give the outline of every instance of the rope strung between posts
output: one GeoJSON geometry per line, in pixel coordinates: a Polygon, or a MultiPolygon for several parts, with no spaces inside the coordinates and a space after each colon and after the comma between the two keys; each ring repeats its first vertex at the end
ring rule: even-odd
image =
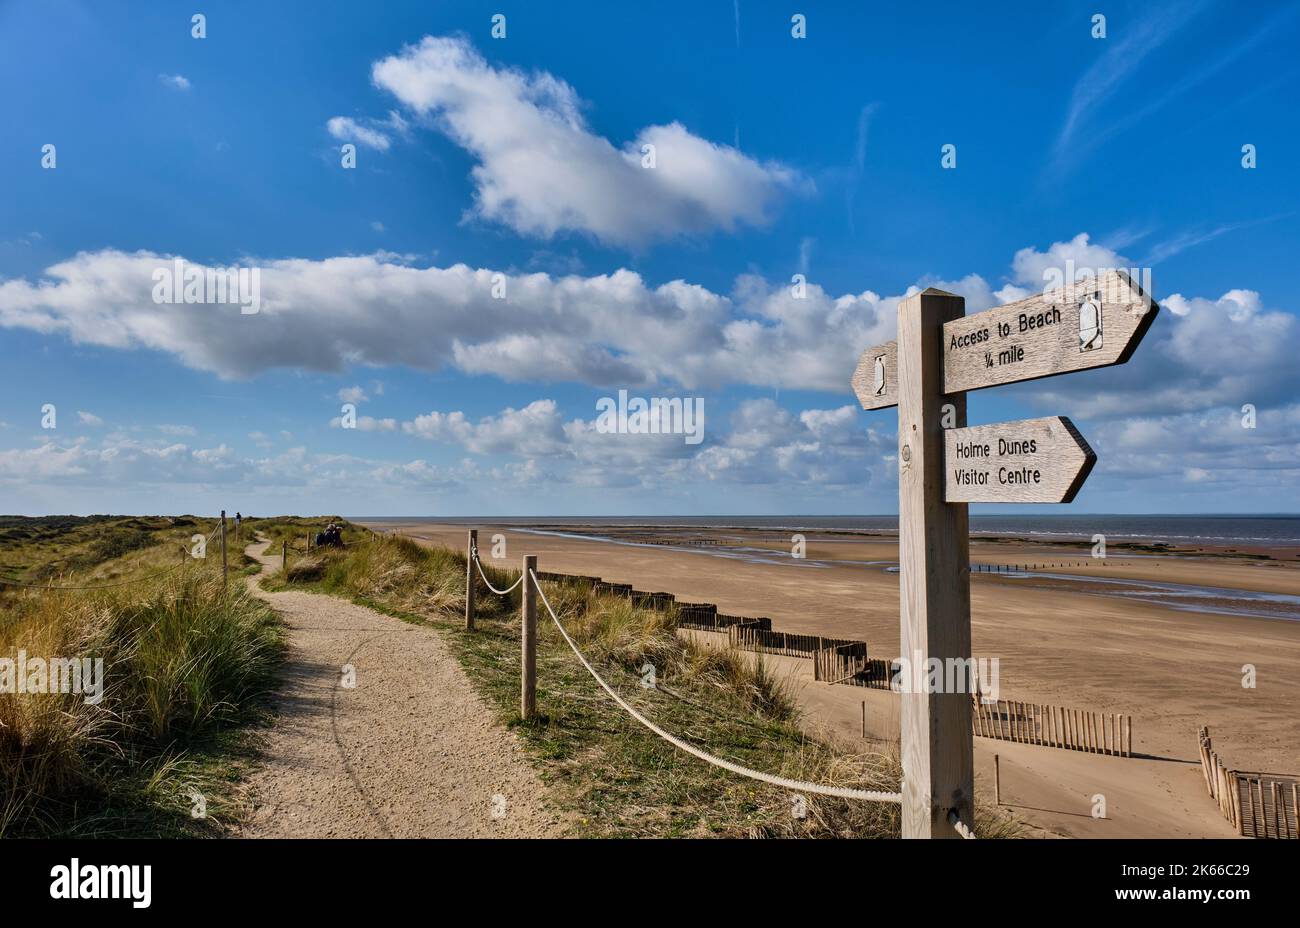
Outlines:
{"type": "Polygon", "coordinates": [[[670,734],[642,715],[615,692],[586,659],[559,620],[547,597],[535,572],[529,571],[529,575],[554,624],[575,655],[595,680],[615,702],[641,724],[677,748],[710,764],[733,773],[797,792],[803,792],[850,799],[901,803],[901,794],[897,793],[822,785],[777,776],[754,770],[712,755],[670,734]]]}
{"type": "Polygon", "coordinates": [[[949,811],[948,817],[948,821],[963,839],[976,839],[976,836],[970,828],[961,821],[955,809],[949,811]]]}
{"type": "Polygon", "coordinates": [[[487,578],[476,553],[473,557],[474,562],[478,569],[479,574],[486,586],[494,593],[501,595],[508,595],[522,583],[524,578],[522,574],[516,582],[508,588],[504,590],[500,590],[494,587],[487,578]]]}

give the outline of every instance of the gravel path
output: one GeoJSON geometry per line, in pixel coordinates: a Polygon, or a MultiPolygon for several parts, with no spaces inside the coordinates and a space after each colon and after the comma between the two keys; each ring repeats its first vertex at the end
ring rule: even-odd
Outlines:
{"type": "MultiPolygon", "coordinates": [[[[249,778],[256,809],[240,836],[313,838],[386,837],[476,838],[481,837],[559,837],[563,830],[562,818],[547,808],[544,788],[513,734],[499,725],[437,633],[331,596],[301,592],[268,593],[257,587],[255,577],[249,587],[282,615],[290,628],[289,651],[277,707],[278,716],[266,742],[263,766],[249,778]],[[342,686],[344,665],[354,667],[355,688],[342,686]]],[[[265,565],[278,565],[278,557],[265,557],[266,543],[251,545],[247,552],[265,565]]]]}

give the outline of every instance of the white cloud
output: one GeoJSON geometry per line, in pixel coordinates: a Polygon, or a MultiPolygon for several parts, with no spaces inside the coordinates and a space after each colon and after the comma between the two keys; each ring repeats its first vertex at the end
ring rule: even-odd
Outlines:
{"type": "Polygon", "coordinates": [[[368,397],[363,388],[359,386],[356,385],[340,389],[337,394],[339,400],[346,403],[358,404],[367,401],[368,397]]]}
{"type": "Polygon", "coordinates": [[[193,426],[172,424],[162,424],[155,427],[158,431],[170,436],[178,436],[191,437],[196,435],[197,431],[193,426]]]}
{"type": "Polygon", "coordinates": [[[706,445],[699,449],[684,443],[681,435],[604,433],[597,430],[595,420],[575,419],[565,422],[554,401],[545,399],[472,422],[461,412],[431,412],[401,425],[408,434],[459,446],[474,454],[514,455],[526,459],[523,464],[553,482],[596,486],[662,488],[705,481],[751,484],[776,484],[788,480],[822,487],[867,484],[873,472],[884,476],[888,469],[883,467],[895,444],[894,436],[863,429],[851,404],[833,409],[808,409],[796,415],[767,399],[743,402],[731,417],[729,430],[706,429],[706,445]],[[550,461],[544,471],[537,459],[550,461]]]}
{"type": "Polygon", "coordinates": [[[1239,407],[1220,406],[1164,415],[1145,415],[1099,423],[1089,430],[1088,440],[1099,455],[1098,473],[1133,481],[1149,478],[1173,478],[1198,483],[1212,483],[1237,492],[1273,487],[1289,498],[1300,475],[1300,404],[1291,402],[1257,412],[1254,428],[1246,427],[1246,419],[1239,407]]]}
{"type": "Polygon", "coordinates": [[[88,426],[97,427],[101,426],[105,423],[101,418],[89,412],[77,410],[77,414],[81,423],[88,426]]]}
{"type": "MultiPolygon", "coordinates": [[[[0,280],[0,326],[66,335],[74,341],[122,349],[147,348],[172,354],[189,366],[229,377],[248,377],[278,368],[339,372],[357,364],[437,370],[446,368],[533,383],[577,382],[608,389],[660,386],[698,392],[732,384],[848,393],[848,379],[863,349],[894,337],[897,303],[926,284],[961,293],[972,313],[1042,285],[1043,271],[1072,260],[1079,266],[1133,266],[1125,257],[1081,234],[1067,241],[1015,253],[1009,283],[996,291],[975,273],[954,281],[923,279],[900,295],[882,296],[869,290],[834,296],[812,282],[801,300],[788,287],[745,274],[728,295],[679,280],[652,287],[628,269],[589,277],[532,273],[508,277],[507,300],[492,298],[494,270],[461,266],[420,268],[392,255],[262,261],[262,312],[243,316],[234,305],[177,306],[152,302],[150,275],[172,257],[148,252],[88,251],[49,267],[40,279],[0,280]]],[[[1237,287],[1216,298],[1175,294],[1162,298],[1162,311],[1132,364],[1006,389],[1047,412],[1096,417],[1179,412],[1250,402],[1262,408],[1287,401],[1297,393],[1293,346],[1300,341],[1300,320],[1267,304],[1259,292],[1237,287]]]]}
{"type": "Polygon", "coordinates": [[[394,462],[337,454],[312,454],[300,446],[266,458],[242,457],[223,444],[213,448],[192,448],[180,443],[140,442],[128,440],[105,440],[96,447],[81,440],[63,444],[48,440],[34,448],[0,450],[0,487],[20,488],[29,486],[165,488],[170,495],[183,487],[204,486],[277,487],[355,491],[358,486],[388,485],[424,488],[463,488],[465,481],[479,476],[472,462],[448,468],[421,461],[394,462]]]}
{"type": "Polygon", "coordinates": [[[191,87],[190,81],[182,75],[178,74],[159,74],[159,80],[165,85],[181,91],[188,91],[191,87]]]}
{"type": "Polygon", "coordinates": [[[431,371],[451,365],[470,373],[541,382],[581,382],[604,387],[636,387],[670,380],[688,388],[730,382],[843,391],[862,346],[893,337],[895,299],[867,292],[833,297],[811,284],[805,300],[794,299],[787,287],[771,288],[754,278],[741,278],[735,298],[678,280],[653,288],[631,270],[585,278],[534,273],[508,278],[508,300],[492,298],[494,271],[463,266],[417,268],[380,255],[313,260],[287,259],[260,263],[262,311],[241,316],[238,306],[155,304],[151,296],[153,270],[171,266],[171,255],[109,251],[83,253],[47,269],[44,279],[0,281],[0,326],[24,328],[105,347],[154,349],[174,355],[189,366],[229,377],[247,377],[280,367],[338,372],[354,364],[403,365],[431,371]]]}
{"type": "Polygon", "coordinates": [[[532,402],[522,409],[508,408],[498,415],[486,417],[473,424],[460,412],[443,413],[434,411],[402,424],[402,429],[408,434],[427,439],[461,444],[472,452],[486,454],[506,452],[529,455],[543,455],[557,453],[566,443],[563,423],[554,400],[545,399],[532,402]]]}
{"type": "Polygon", "coordinates": [[[1041,291],[1052,278],[1063,276],[1067,268],[1074,268],[1076,278],[1101,269],[1119,268],[1123,269],[1132,268],[1135,264],[1106,246],[1092,243],[1089,233],[1080,233],[1069,241],[1053,243],[1044,253],[1032,247],[1023,248],[1016,252],[1012,262],[1013,275],[1016,282],[1027,286],[1030,292],[1041,291]]]}
{"type": "Polygon", "coordinates": [[[734,148],[699,138],[677,122],[647,126],[621,148],[589,129],[582,116],[583,102],[571,86],[547,72],[526,73],[490,65],[465,38],[429,37],[373,64],[372,79],[420,117],[432,122],[478,161],[471,174],[476,188],[475,215],[504,224],[523,234],[548,238],[563,230],[586,232],[611,245],[640,245],[656,239],[767,223],[783,192],[810,187],[796,171],[774,162],[760,163],[734,148]],[[643,167],[643,147],[654,146],[654,168],[643,167]]]}
{"type": "Polygon", "coordinates": [[[1111,99],[1138,70],[1147,57],[1173,36],[1205,6],[1206,0],[1198,0],[1187,7],[1174,5],[1149,9],[1144,16],[1129,23],[1113,37],[1093,43],[1098,52],[1085,58],[1088,64],[1073,89],[1064,122],[1055,142],[1053,169],[1059,172],[1075,162],[1097,144],[1097,137],[1117,119],[1105,109],[1111,99]],[[1101,127],[1090,130],[1094,122],[1101,122],[1101,127]]]}
{"type": "MultiPolygon", "coordinates": [[[[397,421],[392,418],[379,419],[368,416],[358,416],[355,421],[356,430],[364,432],[371,432],[378,431],[387,432],[396,431],[398,426],[397,421]]],[[[332,428],[342,428],[342,417],[334,417],[328,422],[332,428]]]]}
{"type": "Polygon", "coordinates": [[[143,442],[121,438],[104,440],[97,448],[82,440],[63,445],[53,441],[45,441],[35,448],[0,451],[0,482],[16,483],[53,482],[111,486],[141,483],[161,483],[184,482],[219,483],[235,479],[239,463],[225,446],[209,449],[192,449],[181,443],[143,442]]]}
{"type": "Polygon", "coordinates": [[[380,151],[387,151],[391,145],[391,139],[386,133],[379,129],[366,126],[349,117],[333,117],[327,121],[327,131],[335,138],[341,141],[359,144],[380,151]]]}

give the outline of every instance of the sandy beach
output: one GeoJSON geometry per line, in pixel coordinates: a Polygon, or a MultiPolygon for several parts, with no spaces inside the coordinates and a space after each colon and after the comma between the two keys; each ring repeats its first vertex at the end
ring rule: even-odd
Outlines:
{"type": "MultiPolygon", "coordinates": [[[[974,656],[999,659],[1002,698],[1132,715],[1134,759],[1104,757],[976,738],[978,788],[991,787],[992,753],[1001,754],[1003,797],[1019,816],[1053,834],[1098,836],[1227,836],[1233,833],[1205,792],[1197,751],[1197,729],[1208,725],[1223,759],[1237,769],[1293,774],[1300,770],[1300,593],[1300,561],[1292,548],[1229,550],[1203,547],[1152,552],[1141,545],[1112,546],[1105,561],[1091,558],[1087,547],[1025,540],[972,538],[971,604],[974,656]],[[1108,818],[1092,818],[1090,796],[1107,795],[1108,818]],[[1256,688],[1242,687],[1244,664],[1256,667],[1256,688]]],[[[492,535],[504,535],[507,555],[500,564],[514,568],[523,554],[536,554],[542,570],[585,574],[674,594],[681,600],[715,603],[721,612],[771,617],[774,629],[866,640],[873,657],[896,657],[899,642],[897,539],[835,532],[806,533],[806,558],[792,558],[790,536],[770,531],[495,525],[477,524],[484,560],[490,556],[492,535]]],[[[809,722],[860,736],[862,704],[866,700],[872,726],[888,730],[892,694],[811,683],[810,662],[790,659],[786,670],[797,680],[809,722]]],[[[371,520],[364,524],[429,543],[464,549],[467,525],[413,520],[371,520]]]]}

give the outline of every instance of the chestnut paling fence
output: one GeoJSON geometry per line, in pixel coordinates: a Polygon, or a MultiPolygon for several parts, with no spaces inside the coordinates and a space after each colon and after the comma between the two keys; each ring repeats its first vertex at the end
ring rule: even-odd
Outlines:
{"type": "Polygon", "coordinates": [[[1260,838],[1300,839],[1300,821],[1296,818],[1300,807],[1300,779],[1292,776],[1235,770],[1225,765],[1214,748],[1208,728],[1199,729],[1199,746],[1202,769],[1210,797],[1216,800],[1224,817],[1241,835],[1260,838]]]}
{"type": "Polygon", "coordinates": [[[1128,757],[1132,756],[1132,721],[1130,716],[1116,713],[1100,713],[1060,706],[998,699],[989,700],[976,694],[972,696],[972,722],[974,734],[983,737],[1085,752],[1128,757]]]}

